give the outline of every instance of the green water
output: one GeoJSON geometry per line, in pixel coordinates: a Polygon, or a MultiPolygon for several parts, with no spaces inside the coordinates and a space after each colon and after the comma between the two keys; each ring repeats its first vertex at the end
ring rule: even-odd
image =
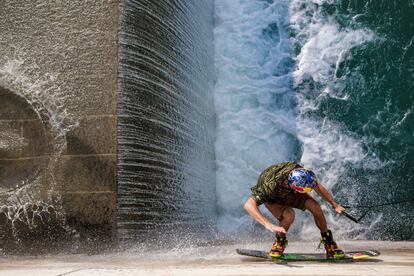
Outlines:
{"type": "MultiPolygon", "coordinates": [[[[333,16],[342,28],[359,29],[363,28],[371,30],[375,33],[375,38],[364,44],[351,50],[349,55],[340,65],[336,73],[337,82],[335,86],[341,88],[341,93],[350,96],[346,101],[329,98],[324,99],[319,110],[322,115],[341,124],[358,138],[363,140],[364,150],[368,155],[377,157],[382,163],[378,167],[360,166],[350,166],[344,176],[335,188],[335,193],[346,201],[350,190],[358,190],[357,197],[352,203],[366,205],[403,200],[414,200],[414,49],[414,1],[398,1],[382,0],[358,1],[342,0],[323,4],[321,9],[328,16],[333,16]]],[[[380,215],[380,223],[376,224],[368,233],[368,238],[391,239],[414,239],[413,229],[414,219],[414,203],[407,203],[373,209],[367,219],[380,215]]]]}

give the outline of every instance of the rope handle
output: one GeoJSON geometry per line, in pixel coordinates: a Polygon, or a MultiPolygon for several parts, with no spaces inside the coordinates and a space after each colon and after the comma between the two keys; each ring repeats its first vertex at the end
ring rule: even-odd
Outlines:
{"type": "Polygon", "coordinates": [[[361,220],[363,216],[358,219],[352,216],[345,212],[341,213],[346,217],[352,221],[356,223],[359,223],[361,220]]]}
{"type": "Polygon", "coordinates": [[[399,201],[389,202],[378,204],[367,206],[362,205],[356,206],[341,206],[346,209],[353,208],[365,208],[367,209],[365,213],[364,213],[358,218],[356,218],[352,216],[345,212],[342,213],[343,215],[352,221],[356,223],[359,223],[366,214],[371,211],[371,209],[375,208],[380,207],[405,203],[414,203],[414,200],[408,200],[403,200],[399,201]]]}

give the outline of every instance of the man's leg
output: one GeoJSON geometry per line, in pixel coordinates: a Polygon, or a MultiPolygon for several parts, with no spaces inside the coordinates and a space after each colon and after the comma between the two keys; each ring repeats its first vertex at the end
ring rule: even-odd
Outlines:
{"type": "Polygon", "coordinates": [[[322,239],[321,243],[324,244],[327,255],[327,258],[331,259],[334,258],[342,258],[345,256],[344,251],[339,248],[333,238],[332,234],[330,230],[328,230],[326,220],[324,215],[318,202],[317,202],[312,198],[306,200],[305,204],[305,208],[311,212],[314,217],[315,223],[321,232],[322,239]]]}
{"type": "MultiPolygon", "coordinates": [[[[281,226],[287,231],[293,222],[295,218],[295,214],[294,210],[290,207],[285,205],[273,204],[271,204],[265,203],[266,208],[271,212],[273,216],[279,220],[281,226]]],[[[280,236],[284,236],[284,233],[283,235],[280,236]]]]}
{"type": "Polygon", "coordinates": [[[306,210],[310,211],[314,218],[316,226],[320,229],[321,233],[324,233],[328,231],[328,229],[325,217],[319,203],[312,198],[310,198],[306,200],[305,205],[304,204],[306,210]]]}
{"type": "MultiPolygon", "coordinates": [[[[281,226],[287,231],[293,222],[295,217],[295,213],[291,207],[285,205],[273,204],[269,204],[265,203],[266,208],[271,212],[273,216],[279,220],[281,226]]],[[[281,233],[277,233],[275,240],[268,254],[271,257],[278,258],[282,256],[287,245],[287,241],[286,234],[281,233]]]]}

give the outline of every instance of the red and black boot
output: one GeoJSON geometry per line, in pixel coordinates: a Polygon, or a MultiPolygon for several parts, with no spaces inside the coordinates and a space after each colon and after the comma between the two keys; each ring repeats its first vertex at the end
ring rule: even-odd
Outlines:
{"type": "Polygon", "coordinates": [[[326,251],[326,255],[327,259],[340,259],[345,257],[345,255],[344,251],[339,248],[336,243],[333,239],[332,233],[329,229],[326,233],[321,233],[322,238],[321,242],[324,246],[326,251]]]}
{"type": "Polygon", "coordinates": [[[278,258],[282,256],[285,249],[288,243],[288,241],[285,236],[280,236],[276,235],[276,238],[273,244],[271,249],[268,254],[271,257],[278,258]]]}

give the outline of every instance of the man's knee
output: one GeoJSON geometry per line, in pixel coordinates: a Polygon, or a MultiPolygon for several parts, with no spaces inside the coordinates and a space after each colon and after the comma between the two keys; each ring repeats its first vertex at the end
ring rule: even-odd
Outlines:
{"type": "Polygon", "coordinates": [[[312,198],[313,199],[310,199],[306,200],[305,207],[308,211],[309,210],[312,214],[317,215],[322,213],[322,210],[320,205],[317,201],[312,198]]]}
{"type": "Polygon", "coordinates": [[[278,204],[271,204],[265,203],[265,207],[271,212],[273,216],[279,220],[281,220],[281,219],[285,208],[286,207],[278,204]]]}
{"type": "Polygon", "coordinates": [[[294,210],[290,207],[289,207],[285,209],[282,215],[283,216],[282,219],[287,221],[289,222],[293,222],[295,218],[295,214],[294,210]]]}

